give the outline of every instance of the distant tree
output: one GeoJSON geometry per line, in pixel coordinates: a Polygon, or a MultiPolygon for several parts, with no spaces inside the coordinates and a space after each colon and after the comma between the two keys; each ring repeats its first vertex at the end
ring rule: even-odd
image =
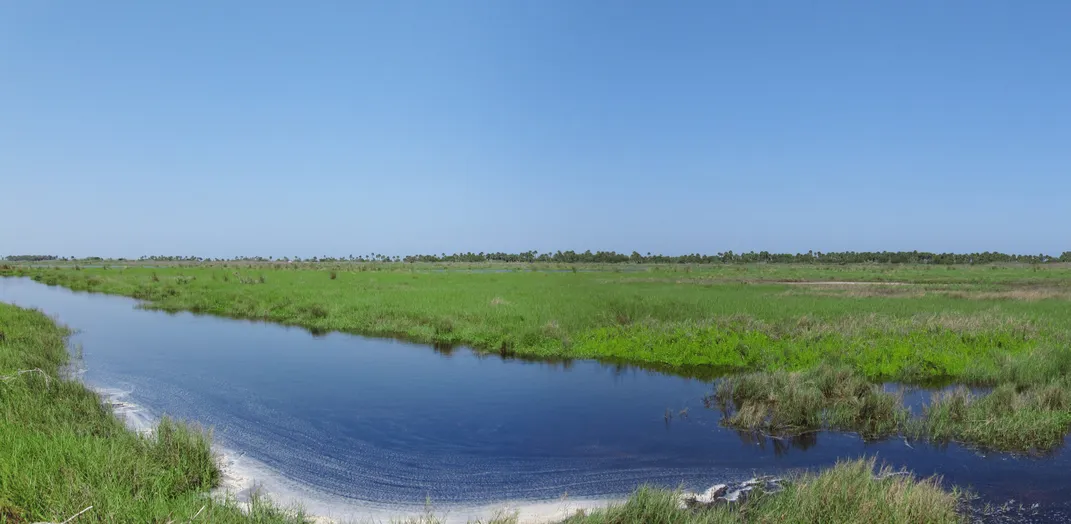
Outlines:
{"type": "MultiPolygon", "coordinates": [[[[541,253],[534,250],[518,253],[496,252],[465,252],[399,256],[372,252],[369,256],[332,257],[327,255],[309,258],[310,262],[339,262],[347,260],[365,262],[415,262],[436,263],[451,262],[474,263],[494,262],[507,263],[589,263],[612,264],[623,263],[646,264],[742,264],[765,263],[790,264],[848,264],[871,263],[900,264],[931,264],[935,265],[1017,263],[1038,265],[1055,262],[1071,262],[1071,251],[1065,251],[1057,257],[1045,254],[1029,255],[1008,254],[996,252],[966,253],[937,253],[913,251],[888,252],[836,252],[774,253],[766,251],[737,253],[730,250],[713,254],[690,253],[681,255],[643,254],[633,250],[630,255],[613,251],[585,251],[581,253],[571,250],[541,253]]],[[[270,256],[236,256],[232,258],[204,258],[195,256],[152,255],[138,257],[139,261],[176,262],[231,261],[260,262],[277,260],[270,256]]],[[[61,260],[54,255],[10,255],[3,258],[12,262],[24,261],[33,262],[61,260]]],[[[104,261],[102,257],[88,257],[80,259],[72,256],[63,260],[104,261]]],[[[296,256],[291,259],[287,257],[276,259],[281,262],[302,262],[302,258],[296,256]]]]}
{"type": "Polygon", "coordinates": [[[59,257],[52,255],[12,255],[6,257],[6,260],[11,261],[50,261],[57,260],[59,257]]]}

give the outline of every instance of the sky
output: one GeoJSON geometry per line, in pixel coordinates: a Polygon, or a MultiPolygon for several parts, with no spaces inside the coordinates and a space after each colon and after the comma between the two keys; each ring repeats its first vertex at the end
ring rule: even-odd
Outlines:
{"type": "Polygon", "coordinates": [[[292,256],[588,249],[673,254],[760,250],[779,252],[866,250],[987,251],[1059,254],[1071,244],[1071,1],[908,0],[889,2],[495,0],[82,2],[26,1],[0,2],[0,254],[137,257],[141,255],[292,256]]]}

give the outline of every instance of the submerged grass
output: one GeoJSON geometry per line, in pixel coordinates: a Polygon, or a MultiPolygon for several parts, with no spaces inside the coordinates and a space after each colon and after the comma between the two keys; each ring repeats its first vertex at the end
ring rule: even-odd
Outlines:
{"type": "Polygon", "coordinates": [[[723,505],[700,509],[681,509],[676,492],[643,487],[623,504],[566,519],[566,524],[612,524],[639,523],[662,524],[811,523],[882,523],[895,524],[908,522],[957,523],[965,520],[959,512],[963,495],[957,491],[945,491],[937,478],[920,480],[881,468],[875,476],[875,460],[866,459],[840,463],[820,474],[804,476],[788,484],[783,491],[773,494],[757,494],[741,504],[723,505]]]}
{"type": "MultiPolygon", "coordinates": [[[[982,384],[999,384],[1007,367],[1057,354],[1060,360],[1071,360],[1071,327],[1063,292],[1041,293],[1038,289],[1071,289],[1071,268],[1058,265],[1038,270],[1028,267],[933,268],[916,266],[778,267],[770,266],[646,267],[643,273],[588,270],[529,271],[527,266],[483,272],[442,270],[432,266],[392,264],[338,264],[326,265],[250,264],[246,266],[204,266],[59,269],[13,266],[0,275],[25,275],[45,283],[74,289],[118,294],[143,299],[146,307],[270,321],[305,327],[318,332],[334,330],[370,335],[399,337],[440,346],[467,345],[483,351],[551,359],[596,358],[671,370],[713,373],[766,370],[807,370],[821,364],[850,366],[872,381],[891,380],[915,383],[948,380],[982,384]],[[917,282],[937,292],[905,297],[848,294],[793,284],[807,280],[917,282]],[[1018,288],[1030,300],[1007,299],[1018,288]]],[[[921,286],[865,286],[899,290],[921,286]]]]}
{"type": "Polygon", "coordinates": [[[220,474],[206,434],[197,428],[166,419],[149,435],[140,435],[127,429],[100,400],[99,396],[79,383],[61,376],[61,368],[67,361],[66,332],[41,313],[0,303],[0,419],[0,522],[61,522],[91,506],[76,522],[149,522],[186,521],[197,515],[201,522],[301,522],[299,515],[279,509],[260,499],[245,512],[234,502],[219,501],[205,495],[218,483],[220,474]]]}

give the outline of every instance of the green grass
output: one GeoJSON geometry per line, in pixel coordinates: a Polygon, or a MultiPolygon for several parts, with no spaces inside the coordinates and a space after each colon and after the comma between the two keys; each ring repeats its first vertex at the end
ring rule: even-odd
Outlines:
{"type": "Polygon", "coordinates": [[[755,496],[741,504],[694,510],[679,508],[677,492],[645,488],[639,490],[625,504],[576,516],[565,521],[566,524],[623,524],[628,523],[671,524],[801,523],[832,524],[841,523],[896,524],[909,522],[944,523],[964,522],[959,510],[962,496],[958,491],[944,491],[936,478],[920,480],[904,475],[891,475],[887,468],[875,475],[873,459],[839,463],[818,475],[808,475],[789,483],[781,493],[755,496]]]}
{"type": "Polygon", "coordinates": [[[146,307],[270,321],[322,331],[340,331],[446,345],[467,345],[480,350],[544,359],[596,358],[708,376],[727,372],[767,370],[806,370],[823,363],[850,366],[871,380],[896,380],[916,383],[951,380],[982,384],[998,384],[1007,366],[1038,359],[1037,355],[1068,354],[1071,329],[1067,305],[1071,292],[1071,267],[1061,264],[1034,267],[828,266],[654,266],[631,272],[581,267],[579,271],[533,272],[520,265],[496,274],[405,264],[350,264],[318,265],[248,264],[240,267],[212,264],[186,267],[38,268],[14,265],[0,274],[30,276],[44,283],[144,299],[146,307]],[[797,285],[802,281],[915,282],[912,286],[797,285]]]}
{"type": "Polygon", "coordinates": [[[205,494],[218,483],[220,474],[211,450],[208,436],[197,428],[166,419],[150,435],[142,436],[127,429],[94,394],[78,382],[61,377],[61,367],[67,362],[66,337],[68,332],[40,313],[0,303],[0,511],[0,522],[61,522],[92,505],[76,522],[146,522],[187,521],[199,512],[198,522],[296,522],[301,520],[260,500],[245,514],[236,503],[216,501],[205,494]]]}

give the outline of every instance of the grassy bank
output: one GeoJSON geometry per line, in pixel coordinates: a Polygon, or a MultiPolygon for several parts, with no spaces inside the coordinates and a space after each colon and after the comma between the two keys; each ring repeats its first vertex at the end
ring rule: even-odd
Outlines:
{"type": "Polygon", "coordinates": [[[821,364],[846,365],[870,379],[915,382],[951,380],[976,384],[999,384],[1010,367],[1022,368],[1054,353],[1066,361],[1071,333],[1067,304],[1071,294],[1071,269],[1064,265],[1005,267],[847,266],[759,266],[661,267],[603,270],[582,267],[551,271],[526,271],[524,267],[458,270],[426,265],[380,264],[309,265],[253,264],[244,266],[50,268],[10,266],[0,274],[30,276],[44,283],[144,299],[147,307],[270,321],[314,329],[399,337],[429,344],[458,345],[537,358],[599,358],[696,373],[749,371],[806,370],[821,364]],[[868,284],[835,284],[846,281],[879,282],[868,284]]]}
{"type": "Polygon", "coordinates": [[[62,378],[60,369],[69,360],[65,343],[68,332],[40,313],[0,303],[0,522],[61,522],[91,506],[76,522],[147,522],[188,521],[196,515],[199,522],[253,522],[276,523],[301,521],[264,503],[257,503],[245,514],[236,504],[215,501],[205,494],[219,482],[219,472],[206,437],[199,429],[165,419],[151,436],[141,436],[127,429],[95,395],[78,382],[62,378]]]}
{"type": "Polygon", "coordinates": [[[566,524],[597,524],[630,523],[666,524],[673,523],[703,524],[768,523],[903,523],[907,522],[952,523],[964,521],[960,513],[960,493],[943,490],[936,479],[919,480],[903,475],[890,475],[891,471],[883,470],[875,475],[874,460],[859,460],[851,462],[843,462],[817,475],[806,476],[790,483],[781,493],[755,496],[740,505],[719,506],[709,509],[694,510],[680,509],[675,492],[649,489],[640,490],[624,504],[566,520],[566,524]]]}

